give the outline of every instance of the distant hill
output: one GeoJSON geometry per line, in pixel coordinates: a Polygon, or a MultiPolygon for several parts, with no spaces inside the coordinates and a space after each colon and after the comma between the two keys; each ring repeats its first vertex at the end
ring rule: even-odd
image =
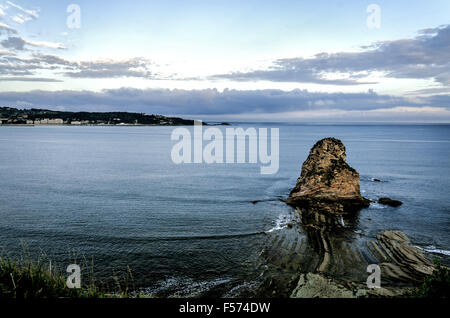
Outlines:
{"type": "Polygon", "coordinates": [[[190,125],[194,125],[194,120],[190,120],[174,117],[167,117],[159,115],[149,115],[142,113],[118,112],[77,112],[57,111],[42,109],[19,109],[8,107],[0,107],[0,124],[5,125],[156,125],[167,126],[190,125]]]}

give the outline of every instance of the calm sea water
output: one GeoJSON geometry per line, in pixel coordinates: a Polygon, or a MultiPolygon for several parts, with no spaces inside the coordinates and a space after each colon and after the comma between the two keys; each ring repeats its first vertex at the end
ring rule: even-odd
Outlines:
{"type": "Polygon", "coordinates": [[[292,209],[275,199],[286,196],[294,185],[310,149],[317,140],[331,136],[341,139],[346,144],[348,163],[360,172],[362,195],[374,199],[385,196],[403,201],[404,205],[396,209],[373,204],[359,214],[357,230],[367,237],[374,237],[379,230],[400,229],[411,237],[413,244],[438,255],[448,257],[450,246],[450,205],[449,201],[450,177],[450,125],[316,125],[258,124],[247,126],[280,128],[280,169],[276,175],[261,175],[258,164],[173,164],[170,155],[174,142],[169,139],[173,128],[167,127],[0,127],[0,245],[11,255],[21,254],[24,243],[32,254],[42,249],[54,262],[64,267],[73,261],[74,256],[94,261],[95,276],[100,279],[131,268],[137,287],[147,287],[150,293],[174,293],[194,295],[222,285],[237,286],[258,275],[257,260],[267,232],[279,230],[292,209]],[[373,177],[386,182],[372,182],[373,177]],[[252,200],[266,200],[255,205],[252,200]]]}

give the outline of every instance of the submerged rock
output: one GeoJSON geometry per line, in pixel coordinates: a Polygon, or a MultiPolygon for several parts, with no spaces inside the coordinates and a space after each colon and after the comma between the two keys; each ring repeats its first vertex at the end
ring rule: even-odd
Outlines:
{"type": "Polygon", "coordinates": [[[317,142],[311,150],[307,159],[303,164],[300,178],[298,179],[295,187],[291,192],[288,200],[288,204],[298,207],[315,208],[331,213],[348,212],[356,211],[369,206],[370,201],[361,196],[360,191],[360,178],[358,172],[347,164],[346,159],[346,150],[344,145],[340,140],[333,138],[326,138],[317,142]]]}
{"type": "Polygon", "coordinates": [[[395,207],[397,207],[403,204],[401,201],[395,200],[388,198],[384,197],[379,199],[378,198],[378,203],[381,204],[390,206],[395,207]]]}

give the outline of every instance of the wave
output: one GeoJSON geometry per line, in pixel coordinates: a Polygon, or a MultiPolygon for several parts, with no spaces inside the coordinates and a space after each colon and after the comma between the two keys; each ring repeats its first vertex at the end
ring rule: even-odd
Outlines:
{"type": "Polygon", "coordinates": [[[156,286],[143,289],[144,293],[150,296],[154,296],[165,295],[170,298],[173,297],[200,297],[204,293],[218,286],[226,284],[233,280],[230,278],[218,278],[213,280],[196,282],[191,278],[171,277],[157,283],[156,286]]]}
{"type": "Polygon", "coordinates": [[[430,246],[422,247],[416,246],[419,248],[429,253],[438,254],[449,256],[450,256],[450,251],[442,249],[436,248],[435,246],[431,245],[430,246]]]}
{"type": "Polygon", "coordinates": [[[343,218],[341,215],[338,217],[338,221],[341,226],[345,228],[346,226],[343,218]]]}
{"type": "Polygon", "coordinates": [[[288,225],[292,220],[288,215],[284,214],[280,214],[276,220],[275,221],[275,226],[269,230],[264,233],[272,233],[272,232],[281,230],[287,227],[288,225]]]}
{"type": "Polygon", "coordinates": [[[376,202],[371,202],[370,204],[370,208],[379,209],[385,209],[388,207],[385,205],[383,205],[376,202]]]}
{"type": "MultiPolygon", "coordinates": [[[[95,234],[77,233],[69,233],[59,230],[23,230],[14,229],[17,234],[22,237],[29,238],[27,237],[43,236],[54,239],[79,240],[108,243],[110,242],[119,241],[128,243],[132,242],[136,243],[140,243],[164,241],[177,241],[200,240],[210,240],[227,239],[247,237],[251,236],[262,235],[266,233],[265,231],[243,233],[210,235],[164,236],[149,236],[151,237],[143,236],[142,237],[136,236],[112,236],[95,234]]],[[[0,232],[4,228],[0,226],[0,232]]]]}
{"type": "Polygon", "coordinates": [[[233,234],[216,235],[194,236],[183,236],[163,237],[147,238],[143,238],[144,240],[165,241],[174,241],[195,240],[204,240],[225,239],[236,238],[254,236],[264,234],[266,232],[262,231],[260,232],[243,233],[233,234]]]}

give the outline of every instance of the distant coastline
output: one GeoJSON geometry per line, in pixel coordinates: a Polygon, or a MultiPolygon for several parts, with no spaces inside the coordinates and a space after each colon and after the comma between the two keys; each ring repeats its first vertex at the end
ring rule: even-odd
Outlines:
{"type": "MultiPolygon", "coordinates": [[[[160,115],[150,115],[142,113],[120,112],[76,112],[58,111],[43,109],[20,109],[9,107],[0,107],[0,126],[173,126],[194,125],[195,120],[185,119],[177,117],[168,117],[160,115]]],[[[228,123],[212,124],[213,125],[229,125],[228,123]]],[[[208,125],[206,122],[202,125],[208,125]]]]}

